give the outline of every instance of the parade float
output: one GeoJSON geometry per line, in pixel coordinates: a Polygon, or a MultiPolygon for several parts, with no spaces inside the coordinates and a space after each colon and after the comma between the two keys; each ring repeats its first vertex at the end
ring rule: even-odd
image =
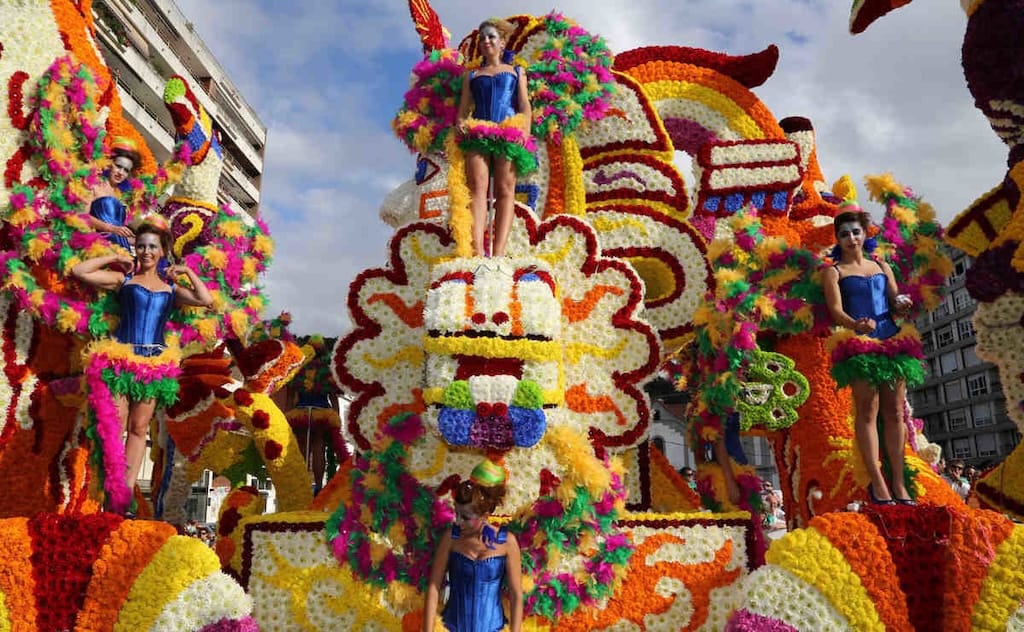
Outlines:
{"type": "MultiPolygon", "coordinates": [[[[480,61],[473,32],[454,47],[433,8],[421,0],[408,3],[425,51],[393,123],[396,134],[417,155],[416,177],[385,198],[380,216],[396,229],[383,264],[358,274],[347,295],[353,328],[332,347],[299,344],[281,327],[263,321],[258,281],[273,248],[264,225],[215,201],[221,158],[212,123],[182,77],[169,79],[164,98],[181,140],[171,162],[160,167],[147,155],[130,197],[132,213],[146,212],[174,184],[161,209],[171,222],[176,256],[189,262],[216,296],[212,310],[184,313],[171,325],[182,349],[175,402],[153,425],[160,486],[138,505],[163,520],[126,520],[99,508],[127,492],[109,484],[119,460],[93,373],[123,370],[114,358],[81,355],[87,344],[112,332],[111,301],[69,281],[73,262],[113,247],[84,225],[82,203],[114,135],[140,138],[123,117],[114,82],[95,51],[89,2],[28,2],[0,20],[0,72],[8,105],[0,116],[3,349],[0,469],[9,491],[0,500],[0,536],[10,553],[0,565],[0,630],[418,630],[422,624],[423,592],[434,545],[453,517],[449,493],[483,456],[501,457],[510,474],[510,491],[498,513],[521,544],[528,630],[627,630],[1024,629],[1024,531],[999,513],[968,508],[917,455],[927,439],[911,431],[906,474],[919,506],[847,508],[866,501],[865,473],[853,441],[849,396],[834,386],[818,276],[838,203],[855,195],[847,179],[828,186],[818,165],[812,124],[802,117],[777,119],[752,90],[772,77],[779,49],[735,56],[676,45],[611,52],[601,39],[564,15],[513,16],[509,48],[528,73],[539,170],[520,181],[507,258],[470,257],[468,190],[452,127],[462,74],[480,61]],[[688,418],[696,447],[717,440],[734,413],[741,432],[765,436],[775,454],[792,531],[767,548],[760,526],[756,475],[733,462],[743,492],[738,505],[730,503],[717,465],[702,463],[695,494],[648,441],[653,407],[643,387],[661,372],[692,393],[688,418]],[[274,480],[282,512],[264,515],[257,490],[237,486],[222,504],[215,552],[176,534],[188,485],[206,468],[240,483],[257,466],[274,480]],[[323,425],[343,463],[315,500],[301,446],[288,426],[304,427],[323,425]],[[276,395],[289,380],[317,393],[339,389],[353,399],[343,424],[284,406],[276,395]],[[672,163],[676,150],[690,154],[696,169],[691,185],[672,163]]],[[[1013,134],[1008,178],[954,222],[946,238],[979,258],[969,286],[979,302],[979,350],[999,363],[1008,400],[1019,404],[1021,288],[1005,270],[1022,271],[1013,134]]],[[[948,264],[935,250],[943,234],[926,202],[889,176],[868,179],[869,194],[882,205],[881,251],[921,310],[936,305],[948,264]]],[[[1024,6],[1008,0],[970,3],[965,62],[972,91],[998,132],[1021,95],[1013,73],[993,79],[990,51],[1018,45],[1024,6]]],[[[1021,516],[1016,452],[978,487],[986,505],[1021,516]]],[[[854,3],[853,30],[905,1],[854,3]]]]}

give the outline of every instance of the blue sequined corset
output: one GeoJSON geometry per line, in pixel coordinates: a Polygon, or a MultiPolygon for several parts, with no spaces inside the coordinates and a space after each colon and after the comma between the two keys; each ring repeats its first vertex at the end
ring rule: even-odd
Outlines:
{"type": "Polygon", "coordinates": [[[886,292],[887,284],[887,276],[880,272],[870,276],[849,275],[839,279],[839,287],[842,299],[843,310],[855,320],[865,317],[875,320],[877,324],[876,329],[868,336],[878,339],[887,339],[898,333],[899,329],[893,320],[890,314],[886,292]]]}
{"type": "MultiPolygon", "coordinates": [[[[496,632],[504,627],[506,620],[501,601],[501,588],[505,573],[506,555],[494,556],[475,560],[453,550],[448,557],[449,596],[442,615],[443,622],[450,632],[496,632]]],[[[503,526],[498,532],[495,542],[504,543],[507,538],[507,531],[503,526]]],[[[459,527],[452,527],[452,539],[458,539],[459,527]]]]}
{"type": "Polygon", "coordinates": [[[160,354],[165,347],[165,325],[174,304],[174,290],[172,285],[170,291],[152,291],[138,284],[129,283],[130,274],[119,290],[118,295],[120,306],[120,322],[116,337],[119,342],[136,345],[134,351],[139,356],[149,357],[160,354]]]}
{"type": "MultiPolygon", "coordinates": [[[[126,207],[121,201],[114,197],[110,196],[105,196],[94,199],[90,206],[89,213],[94,217],[104,222],[117,226],[124,226],[126,219],[126,207]]],[[[127,238],[110,233],[104,233],[105,238],[111,242],[119,245],[131,251],[132,245],[127,238]]]]}
{"type": "Polygon", "coordinates": [[[516,114],[515,106],[518,80],[517,74],[512,72],[500,72],[492,76],[480,75],[473,71],[470,75],[470,86],[475,108],[473,114],[473,118],[495,122],[501,122],[516,114]]]}

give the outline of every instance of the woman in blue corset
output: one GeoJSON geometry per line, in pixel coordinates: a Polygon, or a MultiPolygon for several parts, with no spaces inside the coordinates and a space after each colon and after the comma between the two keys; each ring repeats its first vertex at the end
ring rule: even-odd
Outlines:
{"type": "Polygon", "coordinates": [[[835,326],[854,332],[841,331],[833,336],[832,375],[840,387],[851,386],[854,403],[856,443],[870,478],[868,493],[872,502],[878,504],[913,504],[904,477],[904,450],[907,438],[904,417],[906,386],[923,382],[922,352],[919,338],[911,326],[899,327],[894,320],[894,314],[910,308],[910,297],[898,294],[893,272],[886,262],[868,256],[874,246],[874,240],[868,238],[869,217],[854,204],[848,202],[840,207],[841,212],[834,220],[834,229],[838,244],[833,252],[834,265],[824,270],[823,281],[826,304],[835,326]],[[876,421],[880,409],[883,422],[885,450],[891,479],[887,482],[879,461],[879,439],[876,421]]]}
{"type": "Polygon", "coordinates": [[[127,209],[121,198],[122,188],[140,162],[140,156],[127,139],[118,139],[112,151],[112,164],[105,172],[106,178],[101,180],[92,190],[92,198],[89,204],[89,223],[97,232],[104,233],[107,239],[131,252],[134,234],[127,224],[127,209]]]}
{"type": "Polygon", "coordinates": [[[530,134],[532,113],[527,91],[527,76],[522,67],[511,65],[512,56],[505,51],[506,38],[513,32],[513,26],[502,20],[490,19],[478,26],[479,47],[483,60],[479,69],[470,71],[463,82],[457,124],[460,137],[459,145],[465,154],[467,184],[470,191],[473,222],[473,245],[476,256],[485,256],[485,235],[488,224],[488,180],[494,178],[495,217],[491,256],[503,256],[513,218],[516,177],[536,169],[535,144],[530,134]]]}
{"type": "Polygon", "coordinates": [[[448,598],[440,616],[448,632],[496,632],[508,625],[512,632],[521,631],[523,615],[523,593],[521,583],[521,556],[516,538],[509,535],[505,527],[495,528],[488,522],[490,515],[504,498],[506,474],[502,466],[487,459],[474,468],[469,480],[462,482],[454,491],[456,523],[443,537],[433,559],[425,600],[423,632],[433,632],[442,587],[446,573],[448,580],[448,598]],[[508,592],[509,614],[507,618],[502,605],[502,591],[508,592]]]}
{"type": "MultiPolygon", "coordinates": [[[[177,394],[177,365],[180,358],[175,348],[169,348],[165,335],[165,326],[173,308],[177,306],[211,306],[212,297],[204,283],[191,269],[183,265],[169,265],[166,256],[170,249],[170,233],[166,220],[156,214],[142,217],[135,227],[135,259],[120,254],[101,256],[81,262],[71,270],[75,278],[94,287],[117,292],[120,318],[114,341],[102,341],[89,349],[90,367],[95,360],[102,366],[104,384],[87,384],[92,391],[102,390],[112,398],[119,417],[121,432],[127,429],[128,435],[123,448],[126,468],[124,481],[128,490],[133,489],[140,469],[150,422],[156,407],[172,404],[177,394]],[[109,268],[127,265],[130,272],[125,273],[109,268]],[[188,285],[176,283],[182,277],[187,277],[188,285]]],[[[103,417],[103,401],[90,399],[95,415],[103,417]]],[[[124,513],[129,509],[120,502],[114,510],[124,513]]],[[[105,445],[103,450],[110,450],[113,446],[105,445]]]]}

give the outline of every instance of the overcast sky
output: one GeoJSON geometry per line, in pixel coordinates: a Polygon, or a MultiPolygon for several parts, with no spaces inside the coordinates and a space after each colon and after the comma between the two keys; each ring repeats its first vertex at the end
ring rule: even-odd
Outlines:
{"type": "MultiPolygon", "coordinates": [[[[391,133],[389,124],[407,86],[409,70],[420,57],[420,44],[409,17],[406,0],[319,0],[312,2],[264,0],[175,0],[268,128],[261,208],[277,245],[276,258],[266,278],[270,317],[287,308],[294,315],[294,333],[344,334],[350,327],[345,301],[348,284],[363,269],[382,266],[391,229],[377,218],[379,204],[388,191],[413,175],[414,159],[391,133]]],[[[968,94],[959,61],[966,20],[957,0],[921,0],[881,18],[864,35],[848,35],[849,0],[570,0],[554,6],[545,1],[434,0],[433,5],[457,42],[484,18],[524,13],[543,15],[555,8],[606,39],[613,53],[645,45],[685,45],[735,54],[751,53],[776,43],[782,51],[775,75],[755,91],[777,118],[800,114],[812,119],[816,130],[819,160],[829,183],[847,172],[860,183],[866,174],[889,171],[933,204],[944,224],[1004,177],[1006,152],[968,94]]]]}

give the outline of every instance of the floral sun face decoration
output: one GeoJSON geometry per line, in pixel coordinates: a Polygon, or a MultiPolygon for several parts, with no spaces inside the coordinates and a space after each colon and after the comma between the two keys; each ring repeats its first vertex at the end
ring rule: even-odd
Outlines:
{"type": "Polygon", "coordinates": [[[455,472],[466,478],[486,449],[503,449],[511,478],[505,508],[520,507],[538,497],[543,470],[561,479],[566,475],[548,436],[556,426],[588,438],[595,449],[626,455],[626,484],[633,502],[642,502],[640,465],[634,449],[645,440],[650,417],[649,401],[640,387],[656,370],[661,348],[653,328],[639,318],[643,286],[632,269],[624,262],[599,255],[595,231],[579,219],[562,216],[538,223],[527,210],[519,206],[509,241],[510,248],[534,254],[530,259],[495,260],[479,268],[466,266],[468,260],[449,260],[454,243],[442,227],[424,222],[401,227],[390,244],[391,268],[364,270],[352,284],[348,301],[356,328],[334,348],[332,368],[337,382],[355,397],[349,410],[348,430],[359,451],[368,450],[389,419],[402,412],[421,414],[436,430],[409,447],[407,469],[421,483],[436,487],[455,472]],[[483,423],[503,430],[481,432],[483,423]]]}
{"type": "Polygon", "coordinates": [[[498,259],[482,265],[479,260],[458,260],[435,267],[428,293],[425,313],[426,387],[424,394],[428,422],[435,422],[442,437],[451,445],[501,451],[514,447],[529,448],[540,442],[546,427],[545,408],[553,408],[563,402],[560,386],[564,379],[560,334],[562,313],[554,278],[543,262],[527,259],[521,261],[498,259]]]}

